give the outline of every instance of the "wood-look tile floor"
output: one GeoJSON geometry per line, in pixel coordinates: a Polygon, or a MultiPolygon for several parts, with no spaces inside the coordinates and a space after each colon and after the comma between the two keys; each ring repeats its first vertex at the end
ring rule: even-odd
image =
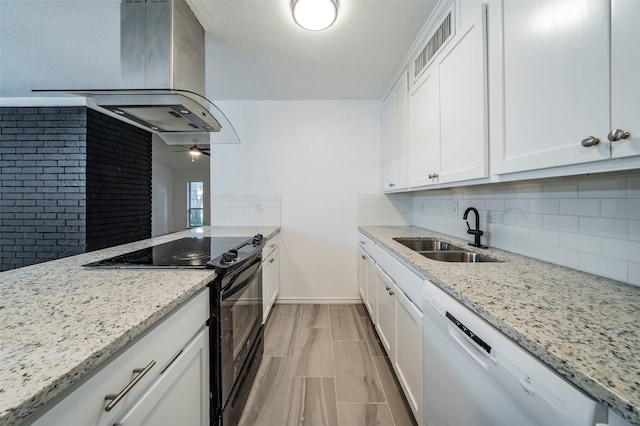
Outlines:
{"type": "Polygon", "coordinates": [[[358,304],[330,305],[308,305],[278,304],[271,315],[266,327],[264,356],[255,380],[240,422],[242,426],[281,426],[285,425],[344,426],[412,426],[415,422],[384,350],[376,334],[364,305],[358,304]]]}

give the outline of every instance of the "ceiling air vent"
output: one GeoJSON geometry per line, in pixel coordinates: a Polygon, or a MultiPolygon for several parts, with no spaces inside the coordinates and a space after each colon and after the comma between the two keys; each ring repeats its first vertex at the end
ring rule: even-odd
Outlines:
{"type": "Polygon", "coordinates": [[[451,26],[452,17],[450,11],[430,39],[421,53],[419,54],[414,63],[415,67],[414,76],[418,76],[421,71],[425,68],[430,61],[436,54],[443,45],[446,40],[452,35],[452,24],[451,26]]]}

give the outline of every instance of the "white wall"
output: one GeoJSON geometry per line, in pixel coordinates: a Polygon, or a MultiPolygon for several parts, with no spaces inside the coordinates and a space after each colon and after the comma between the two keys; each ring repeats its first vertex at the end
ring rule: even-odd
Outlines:
{"type": "Polygon", "coordinates": [[[355,245],[358,222],[358,194],[379,192],[381,176],[380,129],[380,103],[376,101],[231,101],[218,103],[235,127],[242,143],[238,145],[212,145],[211,166],[212,190],[214,194],[281,194],[281,219],[282,237],[280,298],[284,300],[323,300],[357,300],[357,270],[355,245]]]}
{"type": "Polygon", "coordinates": [[[120,0],[0,0],[0,97],[31,96],[31,89],[77,89],[118,88],[120,79],[120,0]]]}
{"type": "Polygon", "coordinates": [[[175,232],[187,229],[187,187],[189,181],[204,181],[204,225],[207,226],[211,224],[211,209],[210,174],[208,169],[175,169],[173,172],[173,194],[172,203],[173,207],[172,226],[170,232],[175,232]]]}
{"type": "MultiPolygon", "coordinates": [[[[465,208],[472,206],[479,210],[484,243],[490,246],[636,285],[640,285],[640,170],[631,171],[455,188],[420,192],[413,195],[414,225],[470,240],[474,237],[466,233],[466,224],[462,218],[465,208]],[[458,202],[458,210],[454,212],[451,205],[458,202]]],[[[475,217],[471,214],[470,225],[474,226],[475,217]]]]}
{"type": "Polygon", "coordinates": [[[169,233],[173,222],[173,205],[172,201],[173,195],[173,170],[153,160],[152,165],[152,236],[163,235],[169,233]]]}

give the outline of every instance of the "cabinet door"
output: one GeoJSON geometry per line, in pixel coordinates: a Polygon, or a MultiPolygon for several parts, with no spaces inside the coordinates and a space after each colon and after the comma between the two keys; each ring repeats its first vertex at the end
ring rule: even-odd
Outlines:
{"type": "Polygon", "coordinates": [[[640,155],[640,78],[640,33],[637,29],[637,25],[640,20],[640,2],[636,0],[612,0],[611,50],[611,91],[612,104],[611,109],[612,129],[620,129],[630,133],[630,137],[611,143],[612,157],[617,158],[636,155],[640,155]]]}
{"type": "Polygon", "coordinates": [[[416,419],[421,423],[423,416],[423,353],[422,342],[423,336],[422,313],[404,294],[400,289],[394,286],[395,292],[394,298],[395,304],[394,310],[395,314],[395,342],[393,366],[404,393],[416,419]]]}
{"type": "Polygon", "coordinates": [[[376,284],[378,299],[378,316],[376,326],[380,339],[392,363],[394,360],[394,353],[393,349],[394,345],[394,293],[395,293],[393,281],[380,267],[376,265],[376,284]]]}
{"type": "Polygon", "coordinates": [[[407,121],[407,105],[408,91],[407,74],[405,71],[400,77],[383,103],[382,110],[382,151],[383,173],[383,191],[389,191],[407,188],[407,121]]]}
{"type": "Polygon", "coordinates": [[[393,93],[392,91],[382,104],[382,180],[382,187],[383,191],[393,190],[396,185],[396,181],[394,135],[394,108],[393,93]]]}
{"type": "Polygon", "coordinates": [[[263,325],[267,319],[270,311],[277,297],[279,289],[279,246],[274,249],[263,262],[262,267],[263,308],[263,325]]]}
{"type": "Polygon", "coordinates": [[[204,426],[209,425],[209,375],[208,328],[204,327],[198,335],[187,345],[183,351],[131,408],[117,424],[124,426],[136,426],[140,425],[167,426],[181,425],[204,426]]]}
{"type": "Polygon", "coordinates": [[[367,277],[367,254],[363,249],[359,247],[358,250],[358,287],[360,295],[362,301],[366,304],[367,277]]]}
{"type": "Polygon", "coordinates": [[[375,261],[367,253],[366,266],[366,292],[365,290],[366,297],[365,304],[370,315],[371,319],[374,324],[377,322],[378,314],[378,310],[377,282],[375,268],[375,261]]]}
{"type": "Polygon", "coordinates": [[[439,84],[438,67],[430,66],[414,86],[409,99],[409,142],[408,146],[409,170],[408,183],[410,187],[422,186],[437,183],[438,179],[432,176],[440,173],[440,131],[439,84]]]}
{"type": "Polygon", "coordinates": [[[608,0],[556,0],[514,1],[492,0],[489,6],[490,76],[492,170],[498,174],[589,162],[609,158],[610,143],[607,139],[610,106],[609,37],[610,18],[608,0]],[[600,144],[584,148],[580,141],[589,136],[599,138],[600,144]]]}
{"type": "Polygon", "coordinates": [[[444,183],[479,178],[488,176],[487,163],[487,134],[486,69],[485,10],[479,2],[463,1],[460,12],[466,24],[463,31],[459,31],[454,40],[454,44],[446,49],[439,63],[440,107],[440,123],[441,127],[440,142],[440,165],[439,182],[444,183]]]}

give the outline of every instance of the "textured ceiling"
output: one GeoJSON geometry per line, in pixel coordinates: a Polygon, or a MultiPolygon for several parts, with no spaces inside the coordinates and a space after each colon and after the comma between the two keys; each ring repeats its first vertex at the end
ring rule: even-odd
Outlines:
{"type": "Polygon", "coordinates": [[[321,32],[312,32],[301,29],[293,21],[290,11],[290,0],[187,0],[206,31],[207,95],[214,100],[369,99],[380,98],[435,4],[433,0],[339,0],[339,15],[333,27],[321,32]]]}

